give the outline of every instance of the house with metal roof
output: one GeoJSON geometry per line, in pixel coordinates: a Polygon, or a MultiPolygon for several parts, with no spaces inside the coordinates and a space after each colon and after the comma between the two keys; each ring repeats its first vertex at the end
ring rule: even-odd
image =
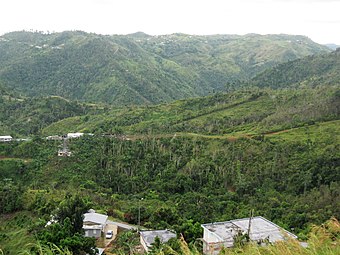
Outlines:
{"type": "Polygon", "coordinates": [[[78,138],[84,135],[84,133],[77,132],[75,133],[69,133],[66,135],[67,139],[78,138]]]}
{"type": "Polygon", "coordinates": [[[277,241],[283,241],[292,238],[296,239],[298,237],[293,234],[287,231],[270,221],[260,216],[256,217],[239,219],[223,222],[212,223],[206,224],[201,225],[204,231],[203,238],[203,254],[218,254],[222,247],[228,248],[234,246],[234,241],[236,236],[241,234],[244,235],[246,234],[249,235],[249,240],[256,242],[268,242],[273,243],[277,241]]]}
{"type": "Polygon", "coordinates": [[[90,212],[84,214],[83,227],[83,228],[85,232],[85,236],[90,237],[94,237],[98,238],[100,237],[102,232],[104,232],[108,217],[107,215],[97,213],[93,210],[92,209],[88,211],[90,212]]]}
{"type": "Polygon", "coordinates": [[[160,239],[161,243],[165,243],[169,241],[172,238],[176,238],[177,236],[175,232],[165,229],[167,230],[150,230],[140,231],[140,242],[146,252],[150,252],[149,251],[155,241],[156,237],[157,237],[160,239]]]}
{"type": "Polygon", "coordinates": [[[12,136],[8,135],[4,135],[6,136],[0,136],[0,142],[8,142],[12,141],[13,137],[12,139],[12,136]]]}

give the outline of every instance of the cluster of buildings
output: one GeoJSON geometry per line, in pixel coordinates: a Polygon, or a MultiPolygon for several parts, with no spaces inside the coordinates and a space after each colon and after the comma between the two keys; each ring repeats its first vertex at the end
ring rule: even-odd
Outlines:
{"type": "MultiPolygon", "coordinates": [[[[74,133],[69,133],[65,135],[61,136],[57,135],[47,136],[46,139],[49,140],[59,141],[63,141],[62,148],[58,150],[58,156],[61,157],[68,157],[72,155],[72,152],[68,149],[67,142],[68,139],[73,139],[82,137],[85,134],[83,133],[78,132],[74,133]]],[[[93,134],[88,134],[91,135],[93,134]]]]}
{"type": "MultiPolygon", "coordinates": [[[[228,248],[234,247],[236,238],[239,235],[247,235],[250,240],[259,244],[272,243],[279,241],[284,241],[290,239],[296,239],[297,236],[287,231],[270,221],[260,216],[256,217],[246,218],[222,222],[210,223],[201,225],[204,231],[202,240],[203,242],[203,253],[207,255],[217,255],[223,247],[228,248]]],[[[98,238],[104,234],[109,229],[108,225],[114,223],[109,221],[107,215],[99,214],[92,210],[84,215],[84,223],[83,228],[85,232],[85,236],[98,238]]],[[[177,238],[176,232],[166,229],[164,230],[143,230],[139,231],[140,239],[140,243],[145,252],[149,252],[157,236],[162,243],[166,243],[172,238],[177,238]]],[[[130,226],[131,228],[138,229],[130,226]]]]}

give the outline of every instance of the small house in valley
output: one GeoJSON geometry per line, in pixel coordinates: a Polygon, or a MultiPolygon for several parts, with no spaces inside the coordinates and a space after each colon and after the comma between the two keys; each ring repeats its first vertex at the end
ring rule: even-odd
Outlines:
{"type": "Polygon", "coordinates": [[[8,135],[4,135],[6,136],[0,136],[0,142],[9,142],[13,140],[12,136],[8,135]]]}
{"type": "Polygon", "coordinates": [[[249,240],[260,243],[265,242],[273,243],[277,241],[282,241],[287,239],[292,238],[296,239],[298,237],[293,234],[289,232],[278,226],[272,222],[260,216],[256,217],[239,219],[223,222],[212,223],[206,224],[201,225],[204,231],[203,238],[203,253],[207,255],[208,254],[215,255],[219,253],[222,247],[229,248],[234,246],[234,242],[238,235],[248,235],[249,240]]]}
{"type": "Polygon", "coordinates": [[[147,230],[145,231],[140,231],[140,242],[146,252],[150,252],[149,251],[155,241],[156,237],[158,237],[159,238],[161,243],[165,243],[169,241],[172,238],[176,238],[176,236],[177,236],[175,232],[168,230],[147,230]]]}
{"type": "Polygon", "coordinates": [[[99,238],[104,231],[107,223],[108,216],[103,214],[96,213],[92,208],[89,212],[84,214],[83,227],[85,234],[86,237],[92,237],[99,238]]]}
{"type": "Polygon", "coordinates": [[[62,149],[58,150],[58,156],[61,157],[68,157],[72,155],[72,152],[67,149],[62,149]]]}
{"type": "Polygon", "coordinates": [[[84,133],[76,132],[78,133],[68,133],[67,135],[67,139],[78,138],[84,135],[84,133]]]}
{"type": "Polygon", "coordinates": [[[50,135],[52,136],[48,136],[47,135],[46,140],[50,140],[59,141],[63,139],[63,137],[58,135],[50,135]]]}

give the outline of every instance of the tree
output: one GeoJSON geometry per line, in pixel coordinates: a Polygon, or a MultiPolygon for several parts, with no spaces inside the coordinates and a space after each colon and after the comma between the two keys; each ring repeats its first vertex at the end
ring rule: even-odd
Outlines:
{"type": "Polygon", "coordinates": [[[66,199],[60,203],[55,217],[57,221],[61,224],[64,224],[65,219],[67,218],[70,220],[71,224],[71,231],[73,234],[78,233],[82,233],[83,220],[84,214],[85,213],[90,209],[90,203],[81,198],[79,195],[72,197],[70,195],[66,195],[66,199]]]}

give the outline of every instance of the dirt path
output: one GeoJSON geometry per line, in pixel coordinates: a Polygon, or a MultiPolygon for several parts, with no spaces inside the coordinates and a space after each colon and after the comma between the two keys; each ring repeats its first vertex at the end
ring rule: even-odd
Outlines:
{"type": "Polygon", "coordinates": [[[110,230],[114,231],[113,232],[113,234],[112,238],[108,239],[106,239],[105,235],[104,238],[104,243],[105,247],[108,247],[113,240],[115,240],[116,237],[118,232],[118,226],[110,222],[105,226],[105,230],[104,234],[106,235],[106,233],[110,230]]]}

